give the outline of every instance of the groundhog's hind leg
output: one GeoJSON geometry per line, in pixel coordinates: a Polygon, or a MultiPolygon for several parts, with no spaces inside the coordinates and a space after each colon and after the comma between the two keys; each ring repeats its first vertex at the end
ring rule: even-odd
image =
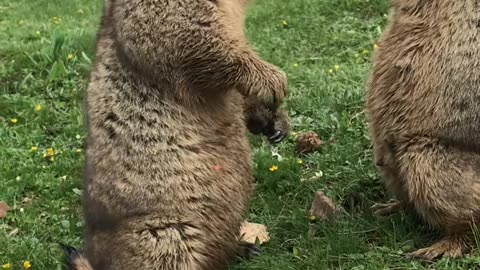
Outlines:
{"type": "Polygon", "coordinates": [[[416,251],[406,255],[406,259],[414,259],[416,258],[424,260],[431,261],[437,258],[442,256],[452,258],[456,258],[460,257],[464,254],[472,249],[472,241],[471,236],[467,234],[463,234],[447,233],[447,235],[439,241],[435,243],[429,247],[420,249],[416,251]]]}
{"type": "MultiPolygon", "coordinates": [[[[235,236],[213,234],[199,223],[173,221],[169,222],[151,220],[141,224],[132,224],[118,231],[114,244],[123,246],[115,253],[109,254],[114,257],[111,265],[108,269],[116,270],[125,269],[160,270],[210,270],[225,269],[228,265],[230,257],[235,255],[235,236]]],[[[92,269],[96,269],[94,264],[92,269]]]]}
{"type": "Polygon", "coordinates": [[[400,144],[398,156],[400,171],[405,182],[404,187],[408,193],[409,201],[417,212],[433,227],[447,232],[445,238],[427,248],[412,253],[412,257],[418,257],[429,260],[442,256],[455,258],[461,256],[471,248],[472,236],[471,232],[472,224],[477,222],[480,217],[480,155],[472,151],[463,151],[452,146],[447,147],[434,139],[420,137],[407,140],[400,144]]]}

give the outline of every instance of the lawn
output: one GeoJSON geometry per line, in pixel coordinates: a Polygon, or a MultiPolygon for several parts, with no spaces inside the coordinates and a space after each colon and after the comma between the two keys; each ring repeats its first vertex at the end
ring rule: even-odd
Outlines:
{"type": "MultiPolygon", "coordinates": [[[[278,146],[272,147],[262,139],[253,137],[256,189],[249,213],[249,220],[267,225],[272,239],[262,247],[262,255],[252,260],[232,265],[230,269],[278,269],[471,269],[480,264],[480,258],[472,255],[460,260],[444,259],[432,264],[405,261],[401,257],[407,252],[430,243],[438,236],[412,217],[399,213],[390,218],[377,219],[367,207],[373,202],[387,200],[379,178],[372,164],[372,156],[363,110],[363,93],[374,45],[386,23],[387,0],[258,0],[248,13],[247,32],[250,42],[263,57],[286,71],[289,78],[289,94],[285,105],[291,115],[292,135],[278,146]],[[362,203],[352,206],[346,205],[346,213],[329,222],[310,222],[308,212],[313,195],[319,189],[340,204],[352,193],[363,195],[362,203]],[[323,150],[300,159],[293,152],[295,132],[316,131],[326,143],[323,150]],[[273,166],[279,166],[277,171],[268,170],[273,166]]],[[[64,242],[80,247],[82,243],[81,184],[85,131],[83,115],[83,97],[90,67],[94,57],[94,43],[101,10],[101,1],[73,0],[0,0],[0,200],[8,203],[12,209],[0,222],[0,265],[11,264],[11,269],[23,269],[24,261],[29,261],[32,269],[61,269],[61,254],[56,242],[64,242]]]]}

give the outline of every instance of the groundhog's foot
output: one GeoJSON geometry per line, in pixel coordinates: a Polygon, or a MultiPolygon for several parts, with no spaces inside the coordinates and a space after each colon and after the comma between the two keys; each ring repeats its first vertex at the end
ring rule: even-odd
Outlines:
{"type": "Polygon", "coordinates": [[[402,204],[401,202],[394,199],[391,199],[391,200],[384,204],[380,203],[375,203],[371,208],[376,216],[383,216],[383,217],[391,215],[401,210],[402,208],[402,204]]]}
{"type": "Polygon", "coordinates": [[[431,261],[440,257],[457,258],[462,256],[468,252],[472,249],[471,239],[466,235],[458,235],[454,234],[446,237],[429,247],[420,249],[405,256],[406,259],[410,260],[414,259],[418,259],[427,261],[431,261]]]}
{"type": "Polygon", "coordinates": [[[242,259],[247,259],[247,260],[257,256],[260,255],[261,252],[259,248],[254,244],[242,241],[240,242],[239,243],[239,247],[237,252],[237,256],[242,259]]]}

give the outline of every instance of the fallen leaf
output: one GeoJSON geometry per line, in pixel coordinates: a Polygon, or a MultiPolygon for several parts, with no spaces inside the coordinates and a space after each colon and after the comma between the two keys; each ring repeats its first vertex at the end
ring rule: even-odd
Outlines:
{"type": "Polygon", "coordinates": [[[331,199],[326,196],[323,192],[319,191],[318,190],[315,194],[309,213],[311,217],[310,216],[311,221],[314,216],[318,219],[322,220],[326,220],[332,217],[337,213],[337,209],[335,205],[331,199]]]}
{"type": "Polygon", "coordinates": [[[252,244],[256,244],[258,238],[258,243],[261,244],[269,241],[270,239],[266,226],[262,224],[252,223],[251,223],[245,221],[242,225],[240,230],[241,240],[252,244]]]}
{"type": "Polygon", "coordinates": [[[296,139],[296,143],[295,148],[297,153],[303,155],[304,155],[315,152],[320,150],[324,143],[320,138],[319,135],[314,132],[310,131],[311,132],[305,132],[298,135],[296,139]]]}
{"type": "Polygon", "coordinates": [[[7,212],[11,210],[11,209],[8,205],[8,204],[4,202],[0,202],[0,218],[5,218],[7,216],[7,212]]]}

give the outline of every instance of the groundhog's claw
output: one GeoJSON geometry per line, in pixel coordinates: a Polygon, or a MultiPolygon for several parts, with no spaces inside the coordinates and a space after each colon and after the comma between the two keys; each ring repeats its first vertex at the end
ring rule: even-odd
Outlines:
{"type": "Polygon", "coordinates": [[[267,139],[272,143],[278,143],[282,141],[284,139],[285,135],[286,134],[283,134],[281,130],[278,130],[275,132],[276,133],[267,139]]]}
{"type": "Polygon", "coordinates": [[[402,203],[399,201],[392,199],[391,200],[384,204],[380,203],[375,203],[371,208],[376,216],[388,216],[393,214],[397,212],[402,209],[402,203]]]}

